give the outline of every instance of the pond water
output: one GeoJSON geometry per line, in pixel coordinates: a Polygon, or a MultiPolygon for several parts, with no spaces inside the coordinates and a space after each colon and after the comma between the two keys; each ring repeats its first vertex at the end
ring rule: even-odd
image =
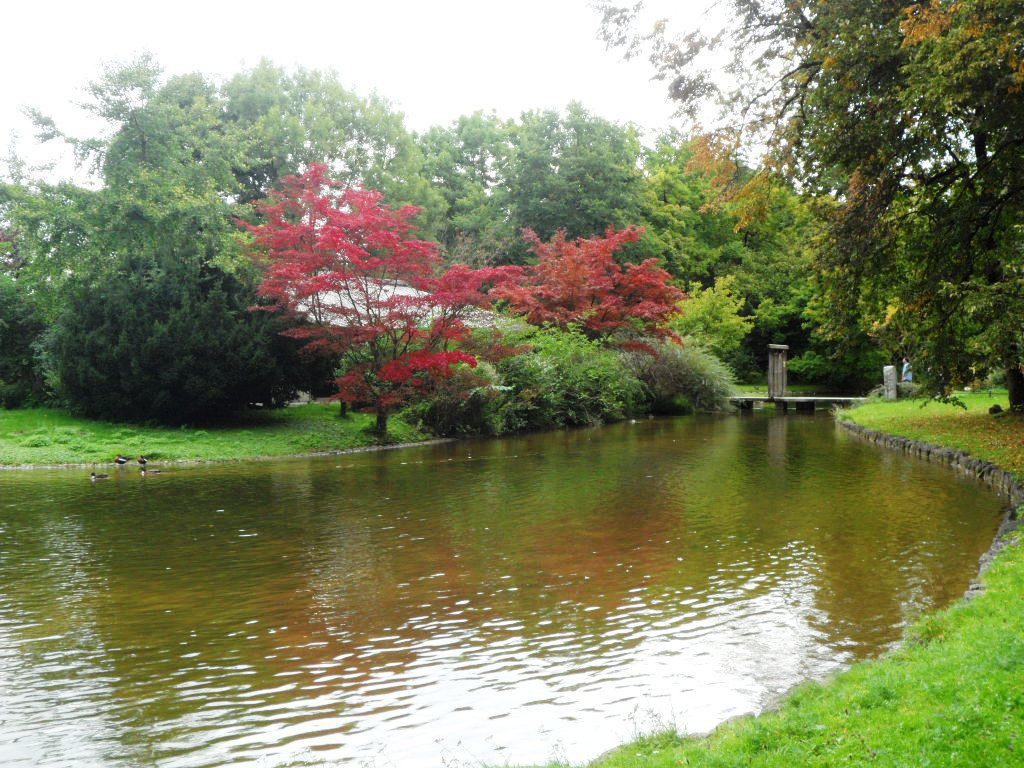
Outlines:
{"type": "Polygon", "coordinates": [[[0,472],[0,764],[7,766],[121,766],[324,765],[409,767],[525,764],[559,758],[583,762],[640,732],[671,725],[699,733],[736,714],[759,711],[800,681],[820,677],[893,645],[910,619],[961,596],[999,525],[1001,501],[947,469],[861,444],[821,416],[756,416],[649,420],[596,429],[323,458],[181,468],[143,478],[133,469],[93,486],[85,470],[0,472]]]}

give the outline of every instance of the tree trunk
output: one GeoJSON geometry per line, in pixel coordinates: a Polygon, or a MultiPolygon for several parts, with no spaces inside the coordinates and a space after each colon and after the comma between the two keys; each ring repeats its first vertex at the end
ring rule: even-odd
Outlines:
{"type": "Polygon", "coordinates": [[[1024,412],[1024,372],[1021,367],[1021,347],[1015,334],[1008,334],[1009,338],[1005,343],[1003,358],[1006,374],[1006,385],[1008,390],[1009,408],[1011,412],[1024,412]]]}
{"type": "Polygon", "coordinates": [[[1024,374],[1021,370],[1020,363],[1008,365],[1006,372],[1006,380],[1009,398],[1009,409],[1013,412],[1024,412],[1024,374]]]}
{"type": "Polygon", "coordinates": [[[376,413],[376,432],[379,436],[383,436],[387,434],[387,424],[388,416],[386,410],[382,409],[378,409],[376,413]]]}

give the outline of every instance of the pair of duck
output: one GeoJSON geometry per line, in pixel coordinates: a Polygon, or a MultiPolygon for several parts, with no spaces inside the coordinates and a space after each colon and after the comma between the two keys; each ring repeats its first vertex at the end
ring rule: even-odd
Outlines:
{"type": "MultiPolygon", "coordinates": [[[[155,469],[151,470],[147,470],[147,465],[149,461],[144,455],[140,455],[136,460],[140,468],[140,473],[145,476],[147,473],[154,474],[159,474],[160,470],[155,469]]],[[[110,474],[100,474],[93,472],[91,475],[91,481],[95,482],[110,479],[110,474]]],[[[118,467],[122,467],[130,461],[130,458],[119,454],[114,460],[118,467]]]]}
{"type": "MultiPolygon", "coordinates": [[[[123,466],[130,461],[130,458],[119,454],[114,461],[119,467],[123,466]]],[[[145,469],[148,462],[148,458],[141,454],[136,460],[139,465],[143,469],[145,469]]]]}

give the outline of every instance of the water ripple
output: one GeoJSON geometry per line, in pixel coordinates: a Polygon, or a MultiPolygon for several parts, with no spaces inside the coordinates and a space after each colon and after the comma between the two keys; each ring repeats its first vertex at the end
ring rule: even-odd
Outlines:
{"type": "Polygon", "coordinates": [[[828,419],[669,420],[373,455],[182,469],[149,483],[127,472],[98,487],[72,472],[0,473],[0,764],[16,766],[215,766],[235,764],[393,766],[544,762],[557,754],[579,763],[643,729],[671,725],[699,733],[736,714],[758,710],[792,685],[888,647],[912,617],[961,593],[998,524],[999,501],[939,468],[865,447],[837,436],[828,419]]]}

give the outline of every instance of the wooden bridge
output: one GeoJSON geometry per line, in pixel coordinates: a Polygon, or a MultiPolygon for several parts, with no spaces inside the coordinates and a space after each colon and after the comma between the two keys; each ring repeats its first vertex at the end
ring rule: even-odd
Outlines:
{"type": "Polygon", "coordinates": [[[860,397],[836,396],[794,396],[738,395],[729,398],[731,403],[742,410],[749,410],[758,405],[774,404],[777,411],[786,412],[790,406],[799,411],[812,412],[819,408],[830,409],[837,407],[846,407],[863,402],[867,399],[860,397]]]}
{"type": "Polygon", "coordinates": [[[837,407],[847,407],[866,400],[862,397],[832,396],[790,396],[786,394],[787,376],[787,356],[788,346],[771,344],[769,348],[768,395],[739,395],[730,397],[730,402],[742,410],[754,409],[755,404],[774,404],[777,411],[786,412],[791,405],[798,411],[814,412],[818,407],[829,409],[837,407]]]}

